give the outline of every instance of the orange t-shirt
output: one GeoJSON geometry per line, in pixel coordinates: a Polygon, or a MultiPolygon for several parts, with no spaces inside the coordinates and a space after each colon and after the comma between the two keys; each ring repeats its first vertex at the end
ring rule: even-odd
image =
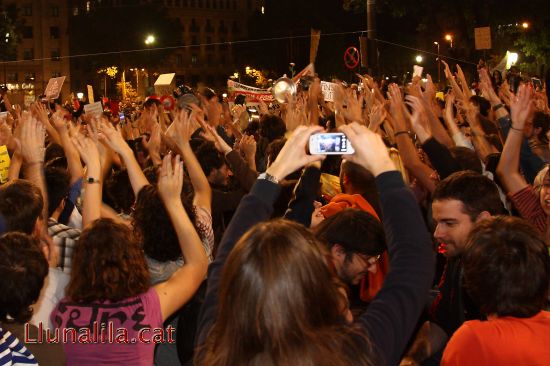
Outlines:
{"type": "Polygon", "coordinates": [[[520,365],[541,366],[550,364],[550,312],[542,311],[536,315],[530,318],[505,317],[492,319],[485,321],[474,320],[465,322],[454,334],[450,340],[444,352],[441,365],[445,366],[458,365],[484,365],[515,366],[520,365]]]}

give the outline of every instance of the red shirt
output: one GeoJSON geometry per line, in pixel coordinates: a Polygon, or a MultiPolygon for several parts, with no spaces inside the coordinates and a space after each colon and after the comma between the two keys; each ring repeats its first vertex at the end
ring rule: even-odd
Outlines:
{"type": "Polygon", "coordinates": [[[483,365],[516,366],[521,365],[540,366],[550,364],[550,312],[542,311],[536,315],[530,318],[505,317],[492,319],[485,321],[474,320],[465,322],[454,334],[450,340],[444,352],[441,365],[445,366],[454,365],[483,365]]]}

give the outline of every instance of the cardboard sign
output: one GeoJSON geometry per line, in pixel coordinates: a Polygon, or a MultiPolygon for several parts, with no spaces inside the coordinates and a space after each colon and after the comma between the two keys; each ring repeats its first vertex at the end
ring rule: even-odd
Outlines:
{"type": "Polygon", "coordinates": [[[86,104],[84,107],[84,111],[85,113],[93,116],[96,117],[100,116],[103,112],[103,108],[101,102],[96,102],[94,103],[86,104]]]}
{"type": "Polygon", "coordinates": [[[491,28],[489,27],[480,27],[474,29],[475,41],[475,46],[476,50],[483,50],[490,49],[492,48],[491,37],[491,28]]]}
{"type": "Polygon", "coordinates": [[[90,103],[94,103],[95,102],[94,98],[93,87],[91,85],[87,85],[88,102],[90,103]]]}
{"type": "Polygon", "coordinates": [[[175,73],[171,73],[167,74],[163,74],[159,75],[159,76],[154,84],[155,93],[158,95],[170,95],[172,94],[172,90],[175,89],[174,81],[175,79],[175,73]]]}
{"type": "Polygon", "coordinates": [[[50,99],[51,100],[56,99],[59,97],[63,84],[65,80],[66,76],[61,76],[63,77],[51,78],[49,81],[45,90],[45,95],[46,99],[50,99]]]}
{"type": "Polygon", "coordinates": [[[6,146],[2,145],[1,147],[0,145],[0,183],[2,184],[6,183],[8,179],[8,175],[10,164],[11,163],[8,151],[6,146]]]}
{"type": "Polygon", "coordinates": [[[321,90],[325,101],[332,102],[334,101],[334,91],[336,87],[337,84],[329,82],[323,81],[321,81],[321,90]]]}
{"type": "Polygon", "coordinates": [[[414,65],[413,68],[413,78],[417,76],[421,78],[422,77],[423,67],[416,65],[414,65]]]}

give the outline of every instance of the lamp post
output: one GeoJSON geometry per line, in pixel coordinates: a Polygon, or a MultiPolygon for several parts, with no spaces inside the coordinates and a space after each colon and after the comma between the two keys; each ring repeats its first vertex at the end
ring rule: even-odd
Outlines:
{"type": "Polygon", "coordinates": [[[449,42],[450,42],[450,48],[453,48],[453,35],[451,34],[446,34],[445,36],[445,40],[449,42]]]}
{"type": "Polygon", "coordinates": [[[436,60],[438,68],[438,84],[441,83],[441,77],[440,79],[441,74],[441,70],[440,55],[440,46],[438,42],[436,41],[434,41],[434,45],[438,46],[437,47],[437,56],[436,60]]]}
{"type": "MultiPolygon", "coordinates": [[[[149,63],[148,82],[148,87],[152,86],[151,85],[152,64],[151,59],[151,52],[149,49],[148,54],[149,63]]],[[[154,35],[150,34],[148,34],[144,42],[146,46],[153,46],[156,40],[154,35]]]]}

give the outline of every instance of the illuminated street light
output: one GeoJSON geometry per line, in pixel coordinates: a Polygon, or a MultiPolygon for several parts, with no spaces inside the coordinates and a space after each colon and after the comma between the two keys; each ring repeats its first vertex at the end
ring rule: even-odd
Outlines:
{"type": "Polygon", "coordinates": [[[445,40],[449,42],[450,42],[450,47],[453,48],[453,35],[451,34],[446,34],[445,36],[445,40]]]}
{"type": "Polygon", "coordinates": [[[525,29],[529,28],[529,23],[527,22],[523,22],[522,25],[523,28],[525,29]]]}
{"type": "Polygon", "coordinates": [[[84,96],[84,93],[80,92],[78,92],[77,95],[77,99],[82,100],[84,96]]]}
{"type": "Polygon", "coordinates": [[[415,59],[417,63],[422,63],[423,59],[424,58],[420,55],[417,55],[415,59]]]}
{"type": "Polygon", "coordinates": [[[155,41],[155,37],[152,35],[148,35],[145,40],[145,44],[148,45],[150,45],[154,43],[155,41]]]}

